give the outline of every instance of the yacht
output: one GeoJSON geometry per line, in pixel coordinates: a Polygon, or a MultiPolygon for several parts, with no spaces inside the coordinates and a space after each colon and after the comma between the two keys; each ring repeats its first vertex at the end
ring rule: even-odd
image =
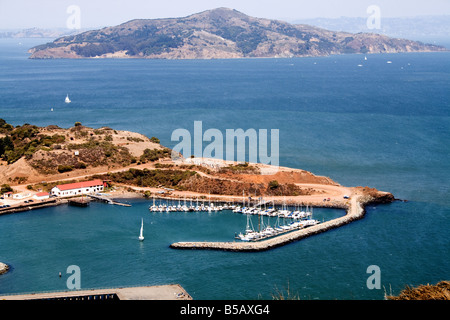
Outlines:
{"type": "Polygon", "coordinates": [[[238,206],[234,208],[233,211],[235,213],[241,213],[242,211],[240,206],[238,206]]]}

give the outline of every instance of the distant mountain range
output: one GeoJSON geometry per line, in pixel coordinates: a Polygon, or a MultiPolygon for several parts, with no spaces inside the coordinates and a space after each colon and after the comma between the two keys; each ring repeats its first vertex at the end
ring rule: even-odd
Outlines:
{"type": "Polygon", "coordinates": [[[40,45],[30,49],[31,58],[37,59],[56,58],[113,58],[205,59],[260,57],[291,57],[318,56],[347,53],[385,53],[427,51],[442,51],[447,50],[442,47],[404,39],[396,39],[383,35],[368,33],[355,33],[332,31],[304,24],[292,24],[282,21],[251,17],[233,9],[219,8],[180,18],[154,19],[137,19],[112,27],[89,31],[74,35],[61,37],[50,43],[40,45]]]}
{"type": "Polygon", "coordinates": [[[388,17],[381,17],[380,22],[380,29],[369,29],[367,26],[367,19],[358,17],[323,18],[306,19],[296,20],[291,23],[296,24],[310,24],[322,28],[335,31],[342,31],[354,33],[364,32],[362,33],[373,32],[393,37],[399,37],[417,40],[417,39],[436,38],[446,38],[450,40],[450,15],[442,15],[440,16],[427,16],[405,17],[394,18],[388,17]]]}
{"type": "Polygon", "coordinates": [[[29,29],[13,30],[0,30],[0,38],[58,38],[64,36],[72,35],[87,31],[87,30],[78,29],[56,28],[50,28],[46,29],[40,28],[27,28],[29,29]]]}

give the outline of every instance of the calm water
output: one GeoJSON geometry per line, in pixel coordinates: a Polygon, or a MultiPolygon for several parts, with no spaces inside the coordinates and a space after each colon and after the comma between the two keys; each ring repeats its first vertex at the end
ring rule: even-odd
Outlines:
{"type": "MultiPolygon", "coordinates": [[[[369,55],[366,62],[360,54],[316,58],[189,61],[103,60],[28,60],[26,50],[43,40],[0,39],[0,117],[15,125],[29,123],[43,126],[53,124],[68,128],[78,121],[90,127],[108,126],[158,137],[165,146],[172,147],[171,134],[177,127],[192,130],[194,120],[203,120],[203,129],[280,129],[280,164],[308,170],[350,186],[365,185],[394,193],[396,197],[410,201],[370,207],[364,220],[268,252],[244,253],[172,250],[167,246],[174,241],[201,240],[227,241],[245,227],[246,217],[226,212],[215,214],[160,214],[147,212],[150,202],[133,200],[131,209],[94,203],[87,209],[59,207],[0,217],[0,261],[10,263],[14,270],[0,277],[0,293],[9,293],[66,289],[65,269],[73,263],[81,267],[81,286],[85,288],[180,283],[196,299],[271,299],[271,294],[288,286],[303,299],[383,299],[384,290],[369,290],[366,286],[368,265],[378,265],[381,270],[381,285],[396,294],[406,285],[416,285],[450,279],[450,200],[449,196],[450,166],[450,53],[424,53],[369,55]],[[141,217],[144,218],[146,240],[141,244],[137,239],[141,217]],[[66,94],[70,95],[72,104],[63,104],[66,94]]],[[[324,220],[339,216],[342,211],[318,209],[316,213],[324,220]]]]}

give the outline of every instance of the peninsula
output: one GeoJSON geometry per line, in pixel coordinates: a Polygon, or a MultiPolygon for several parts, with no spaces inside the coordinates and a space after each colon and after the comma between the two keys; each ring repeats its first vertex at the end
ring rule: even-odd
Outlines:
{"type": "Polygon", "coordinates": [[[34,47],[29,50],[32,59],[69,58],[137,58],[160,59],[204,59],[257,58],[324,56],[334,54],[359,53],[363,54],[432,51],[447,51],[444,47],[403,39],[393,38],[373,33],[354,33],[332,31],[304,24],[291,24],[283,21],[252,17],[233,9],[218,8],[178,18],[154,19],[135,19],[119,25],[62,37],[51,42],[34,47]]]}
{"type": "Polygon", "coordinates": [[[263,197],[278,205],[283,204],[340,208],[345,209],[348,213],[343,217],[257,243],[183,243],[171,244],[173,248],[211,249],[248,251],[265,250],[363,218],[365,205],[369,203],[388,203],[395,200],[393,194],[366,187],[345,187],[325,176],[318,176],[305,170],[281,167],[272,174],[261,174],[269,172],[270,166],[256,163],[245,163],[206,158],[172,159],[171,150],[161,145],[156,137],[148,138],[141,134],[104,127],[96,129],[86,127],[79,123],[67,129],[56,126],[39,127],[28,124],[14,127],[0,118],[0,178],[3,182],[0,203],[0,215],[64,203],[68,200],[49,194],[56,185],[61,189],[64,184],[93,180],[105,185],[105,190],[111,198],[144,196],[168,199],[207,199],[220,202],[238,202],[247,199],[263,197]]]}

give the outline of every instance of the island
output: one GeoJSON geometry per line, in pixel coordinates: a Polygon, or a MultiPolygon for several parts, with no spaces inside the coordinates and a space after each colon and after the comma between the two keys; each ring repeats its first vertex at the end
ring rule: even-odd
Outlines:
{"type": "Polygon", "coordinates": [[[233,9],[219,8],[177,18],[155,19],[135,19],[119,25],[57,38],[52,42],[36,46],[30,49],[31,59],[75,58],[135,58],[158,59],[221,59],[244,58],[282,58],[357,53],[363,54],[409,52],[447,51],[444,47],[405,39],[399,39],[373,33],[353,33],[332,31],[304,24],[291,24],[283,21],[252,17],[233,9]]]}

